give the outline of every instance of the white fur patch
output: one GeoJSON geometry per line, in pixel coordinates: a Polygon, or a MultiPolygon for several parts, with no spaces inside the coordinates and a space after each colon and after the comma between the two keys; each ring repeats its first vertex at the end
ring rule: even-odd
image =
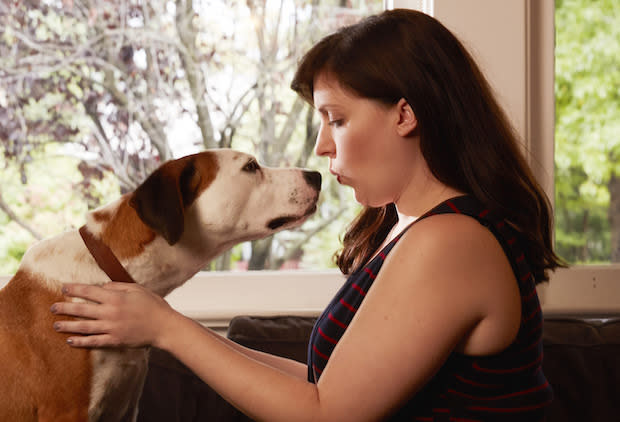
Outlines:
{"type": "Polygon", "coordinates": [[[109,280],[107,276],[98,266],[86,248],[81,237],[77,231],[69,231],[37,243],[27,250],[19,267],[34,274],[42,279],[46,287],[54,291],[59,291],[63,283],[103,284],[109,280]]]}

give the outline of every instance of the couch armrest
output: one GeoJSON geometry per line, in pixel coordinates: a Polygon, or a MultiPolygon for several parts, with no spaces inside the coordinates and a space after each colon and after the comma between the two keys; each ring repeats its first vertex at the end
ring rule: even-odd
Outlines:
{"type": "Polygon", "coordinates": [[[316,318],[289,316],[267,317],[237,316],[231,320],[227,334],[228,338],[240,344],[253,349],[296,360],[303,363],[307,362],[307,350],[309,338],[316,318]]]}

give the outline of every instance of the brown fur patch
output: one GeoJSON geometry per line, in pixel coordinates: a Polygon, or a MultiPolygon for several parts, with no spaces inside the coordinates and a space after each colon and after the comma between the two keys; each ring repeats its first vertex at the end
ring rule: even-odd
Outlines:
{"type": "MultiPolygon", "coordinates": [[[[119,207],[110,219],[103,231],[101,238],[114,252],[119,260],[135,257],[143,252],[146,245],[153,241],[156,235],[154,231],[142,222],[135,209],[129,205],[130,194],[126,194],[121,202],[119,207]]],[[[215,153],[206,151],[164,163],[157,171],[162,173],[164,177],[178,181],[190,160],[196,169],[196,176],[189,180],[194,197],[190,203],[204,191],[212,182],[215,178],[219,167],[215,153]]],[[[169,201],[178,201],[178,198],[165,198],[169,201]]]]}
{"type": "Polygon", "coordinates": [[[99,223],[103,223],[107,222],[110,218],[111,217],[111,213],[107,210],[97,210],[99,211],[94,211],[92,214],[93,220],[99,223]]]}
{"type": "Polygon", "coordinates": [[[65,421],[70,422],[87,421],[92,372],[89,350],[74,349],[66,344],[67,335],[54,332],[53,323],[58,320],[70,318],[63,316],[54,316],[49,310],[51,305],[55,302],[63,300],[63,296],[42,287],[43,283],[31,274],[20,269],[7,286],[0,291],[0,370],[0,421],[9,421],[31,422],[40,421],[65,421]]]}
{"type": "Polygon", "coordinates": [[[190,155],[165,163],[158,171],[162,172],[168,177],[178,181],[183,171],[191,161],[200,176],[199,180],[195,180],[196,197],[200,195],[212,182],[216,177],[219,167],[217,160],[216,154],[212,152],[207,151],[190,155]]]}
{"type": "Polygon", "coordinates": [[[153,241],[155,237],[155,233],[142,222],[133,208],[129,204],[129,194],[125,194],[118,208],[106,225],[101,235],[101,239],[114,253],[119,260],[135,257],[143,252],[146,245],[153,241]]]}
{"type": "Polygon", "coordinates": [[[203,152],[193,156],[195,165],[201,175],[200,185],[197,188],[197,196],[199,196],[213,181],[217,176],[219,165],[215,154],[211,152],[203,152]]]}

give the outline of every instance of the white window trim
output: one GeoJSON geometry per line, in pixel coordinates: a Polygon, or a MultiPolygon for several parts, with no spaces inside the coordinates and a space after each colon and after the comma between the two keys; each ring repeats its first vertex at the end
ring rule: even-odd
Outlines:
{"type": "MultiPolygon", "coordinates": [[[[170,294],[167,299],[171,305],[181,312],[210,326],[221,327],[227,326],[228,321],[236,315],[275,316],[282,315],[319,316],[346,279],[338,270],[325,270],[323,271],[254,271],[241,274],[232,272],[206,272],[198,274],[180,288],[170,294]]],[[[539,285],[538,290],[544,313],[548,316],[571,315],[620,315],[620,283],[618,283],[618,268],[604,266],[581,266],[568,269],[560,269],[552,273],[550,282],[539,285]]]]}
{"type": "MultiPolygon", "coordinates": [[[[539,181],[550,197],[554,197],[553,161],[554,145],[554,2],[535,0],[469,0],[465,3],[461,0],[393,0],[386,4],[392,7],[423,7],[425,12],[431,12],[462,39],[478,60],[519,132],[525,135],[529,160],[539,181]]],[[[224,331],[231,318],[237,315],[271,316],[284,315],[318,316],[345,280],[337,270],[317,271],[207,272],[198,274],[167,297],[173,307],[208,326],[224,331]]],[[[545,315],[620,315],[620,265],[603,266],[577,266],[556,271],[549,282],[538,287],[545,315]]],[[[0,277],[0,287],[9,281],[9,277],[0,277]]]]}
{"type": "MultiPolygon", "coordinates": [[[[243,273],[229,272],[203,272],[196,275],[185,284],[167,296],[168,302],[177,310],[209,327],[224,331],[233,317],[238,315],[271,316],[291,315],[317,317],[327,305],[345,280],[338,270],[319,271],[255,271],[243,273]]],[[[585,266],[559,270],[552,274],[550,282],[539,285],[539,295],[545,316],[620,316],[620,284],[618,280],[618,269],[610,266],[585,266]]],[[[0,288],[10,281],[10,276],[0,277],[0,288]]]]}

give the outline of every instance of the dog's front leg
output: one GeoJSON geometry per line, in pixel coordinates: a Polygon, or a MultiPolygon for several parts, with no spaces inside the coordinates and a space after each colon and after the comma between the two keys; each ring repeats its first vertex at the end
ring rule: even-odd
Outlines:
{"type": "Polygon", "coordinates": [[[93,350],[93,383],[89,413],[89,422],[134,422],[137,418],[137,410],[148,367],[148,349],[121,349],[93,350]]]}

